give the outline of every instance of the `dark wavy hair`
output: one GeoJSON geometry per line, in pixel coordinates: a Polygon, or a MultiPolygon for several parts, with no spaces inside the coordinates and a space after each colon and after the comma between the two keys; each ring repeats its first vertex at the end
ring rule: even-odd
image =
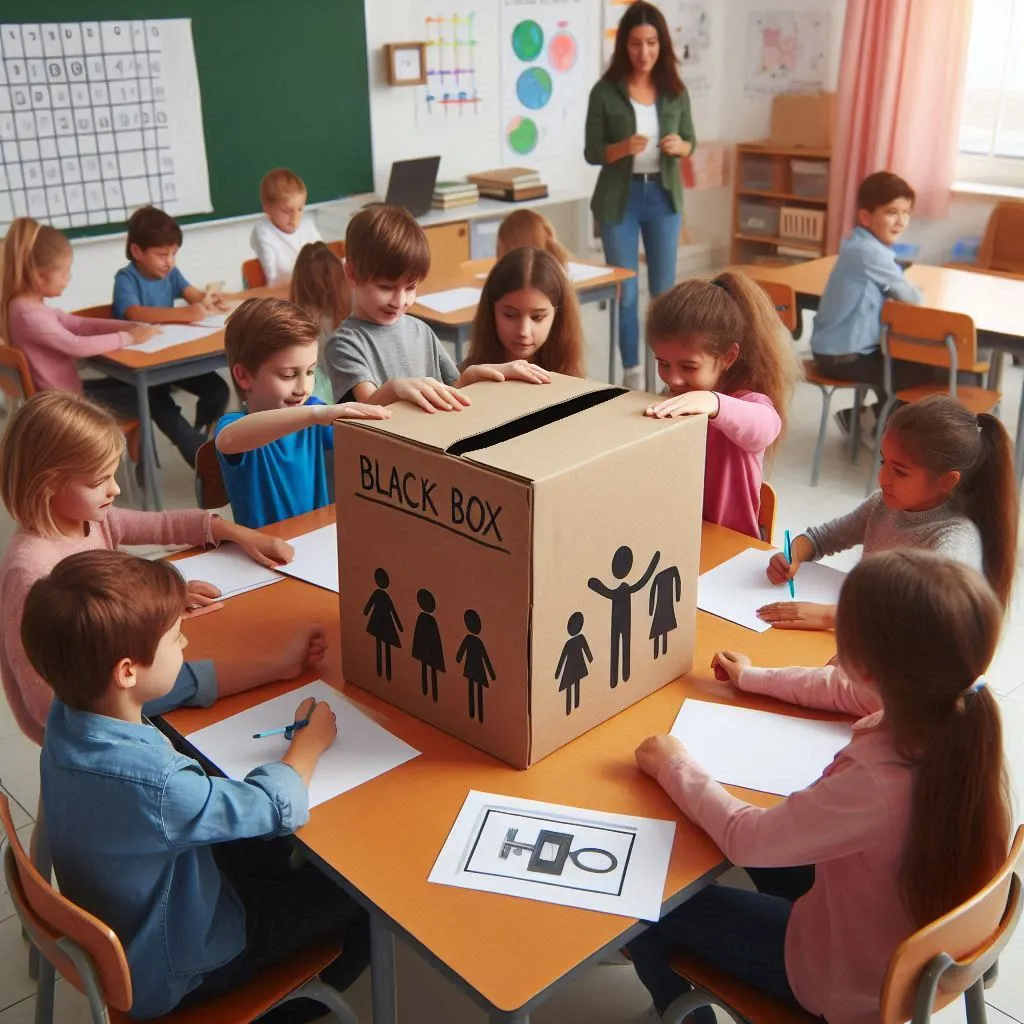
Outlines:
{"type": "Polygon", "coordinates": [[[659,56],[652,70],[652,77],[659,93],[678,96],[684,91],[685,87],[678,70],[678,63],[665,17],[655,5],[644,0],[636,0],[627,9],[618,26],[613,54],[608,68],[603,76],[603,80],[615,83],[622,81],[632,70],[627,44],[631,31],[638,26],[648,25],[656,29],[659,42],[659,56]]]}

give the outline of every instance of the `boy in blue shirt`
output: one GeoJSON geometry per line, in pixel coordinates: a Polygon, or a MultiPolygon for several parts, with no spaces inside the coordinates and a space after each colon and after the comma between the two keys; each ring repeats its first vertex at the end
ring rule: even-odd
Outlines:
{"type": "MultiPolygon", "coordinates": [[[[33,585],[26,600],[21,634],[29,660],[55,691],[40,760],[42,799],[55,872],[63,895],[109,924],[124,947],[133,984],[132,1016],[145,1019],[224,994],[313,943],[336,939],[345,952],[321,973],[325,981],[342,991],[364,968],[369,955],[366,915],[329,879],[310,864],[291,869],[287,841],[265,839],[289,834],[308,820],[308,784],[320,756],[336,738],[336,724],[329,704],[306,701],[295,713],[309,724],[296,733],[283,760],[258,767],[241,781],[207,777],[198,762],[177,752],[144,715],[159,701],[165,711],[189,695],[176,693],[186,640],[180,631],[186,596],[185,583],[168,563],[144,560],[117,551],[93,550],[69,556],[33,585]]],[[[323,1007],[304,1001],[288,1009],[289,1024],[323,1015],[323,1007]]]]}
{"type": "MultiPolygon", "coordinates": [[[[115,318],[154,324],[191,323],[202,319],[211,312],[227,308],[222,296],[209,288],[204,292],[190,285],[174,262],[183,239],[181,229],[169,215],[151,205],[135,210],[128,223],[126,253],[129,263],[115,274],[112,308],[115,318]],[[175,308],[177,298],[184,298],[190,305],[175,308]]],[[[229,391],[225,382],[215,371],[175,381],[176,386],[196,396],[197,404],[194,424],[190,425],[171,396],[171,384],[156,385],[149,388],[152,417],[157,426],[172,442],[189,464],[194,467],[196,452],[206,438],[206,433],[227,408],[229,391]]],[[[137,415],[119,403],[124,386],[112,382],[110,394],[93,395],[119,412],[137,415]]]]}
{"type": "Polygon", "coordinates": [[[327,405],[313,395],[320,334],[319,325],[300,308],[282,299],[249,299],[229,316],[226,327],[225,346],[232,379],[244,409],[221,416],[215,432],[218,457],[236,523],[256,528],[311,511],[331,502],[324,453],[333,451],[333,421],[343,418],[383,419],[391,416],[387,408],[359,404],[327,405]]]}

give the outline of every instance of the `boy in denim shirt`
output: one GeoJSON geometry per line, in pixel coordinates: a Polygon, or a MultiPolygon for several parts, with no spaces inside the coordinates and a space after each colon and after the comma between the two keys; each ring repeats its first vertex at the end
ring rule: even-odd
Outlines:
{"type": "MultiPolygon", "coordinates": [[[[275,963],[313,943],[336,937],[346,951],[323,972],[324,980],[342,990],[361,972],[369,956],[365,914],[332,882],[311,865],[290,869],[288,843],[245,841],[288,834],[308,820],[308,784],[320,755],[334,740],[337,728],[329,705],[304,702],[295,717],[310,717],[280,762],[260,766],[241,781],[208,777],[197,762],[175,751],[142,712],[157,700],[170,709],[186,641],[180,630],[186,595],[185,583],[168,563],[147,561],[117,551],[95,550],[69,556],[33,585],[25,604],[22,632],[28,659],[55,691],[40,762],[43,804],[55,871],[63,894],[111,926],[125,949],[133,986],[132,1016],[146,1019],[232,991],[275,963]]],[[[324,1014],[319,1005],[307,1001],[277,1010],[292,1024],[324,1014]]]]}

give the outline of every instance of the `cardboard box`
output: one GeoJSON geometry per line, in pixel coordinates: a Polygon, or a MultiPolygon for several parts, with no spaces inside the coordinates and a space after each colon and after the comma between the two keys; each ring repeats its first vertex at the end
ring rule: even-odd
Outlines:
{"type": "Polygon", "coordinates": [[[770,142],[778,147],[802,147],[812,149],[831,149],[833,138],[833,128],[835,113],[835,97],[833,93],[816,92],[812,93],[780,93],[773,98],[771,115],[770,142]]]}
{"type": "Polygon", "coordinates": [[[347,680],[517,767],[526,767],[692,668],[706,432],[704,416],[661,422],[642,415],[651,396],[557,375],[550,385],[481,382],[465,389],[473,404],[462,412],[428,414],[404,402],[393,407],[390,421],[339,421],[334,429],[343,672],[347,680]]]}

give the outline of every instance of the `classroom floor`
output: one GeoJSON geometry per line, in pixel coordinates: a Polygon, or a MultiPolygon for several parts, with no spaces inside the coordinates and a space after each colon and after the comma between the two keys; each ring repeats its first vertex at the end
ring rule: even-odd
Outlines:
{"type": "MultiPolygon", "coordinates": [[[[793,403],[790,429],[769,476],[779,495],[778,529],[806,527],[847,511],[863,498],[871,456],[865,449],[857,466],[850,466],[839,434],[831,425],[819,487],[809,486],[809,474],[820,410],[817,390],[801,385],[793,403]]],[[[564,988],[531,1017],[535,1024],[626,1024],[642,1016],[650,1001],[630,966],[598,966],[564,988]]],[[[400,1019],[421,1024],[484,1024],[486,1015],[400,941],[397,949],[400,1019]]],[[[1004,713],[1005,744],[1015,792],[1020,793],[1024,780],[1024,596],[1019,586],[999,652],[988,676],[1004,713]]],[[[21,735],[0,695],[0,785],[14,800],[15,821],[22,841],[27,844],[39,793],[37,748],[21,735]]],[[[34,1020],[35,998],[27,970],[27,949],[6,891],[0,879],[0,1024],[29,1024],[34,1020]]],[[[990,1024],[1024,1024],[1024,928],[1020,928],[1003,958],[997,983],[987,994],[990,1024]]],[[[185,465],[160,437],[164,495],[169,507],[194,507],[193,478],[185,465]]],[[[60,1024],[85,1024],[90,1019],[84,999],[63,981],[58,981],[55,1020],[60,1024]]],[[[1016,421],[1022,369],[1006,368],[1004,416],[1011,430],[1016,421]]],[[[368,972],[354,986],[348,996],[361,1021],[372,1021],[368,972]]],[[[604,340],[607,332],[606,314],[585,306],[586,337],[604,340]]],[[[607,344],[596,343],[587,355],[591,375],[602,380],[607,366],[607,344]]],[[[944,1024],[957,1024],[965,1018],[960,1002],[936,1016],[944,1024]]],[[[13,526],[0,508],[0,548],[5,545],[13,526]]],[[[852,552],[830,562],[847,569],[858,557],[852,552]]]]}

